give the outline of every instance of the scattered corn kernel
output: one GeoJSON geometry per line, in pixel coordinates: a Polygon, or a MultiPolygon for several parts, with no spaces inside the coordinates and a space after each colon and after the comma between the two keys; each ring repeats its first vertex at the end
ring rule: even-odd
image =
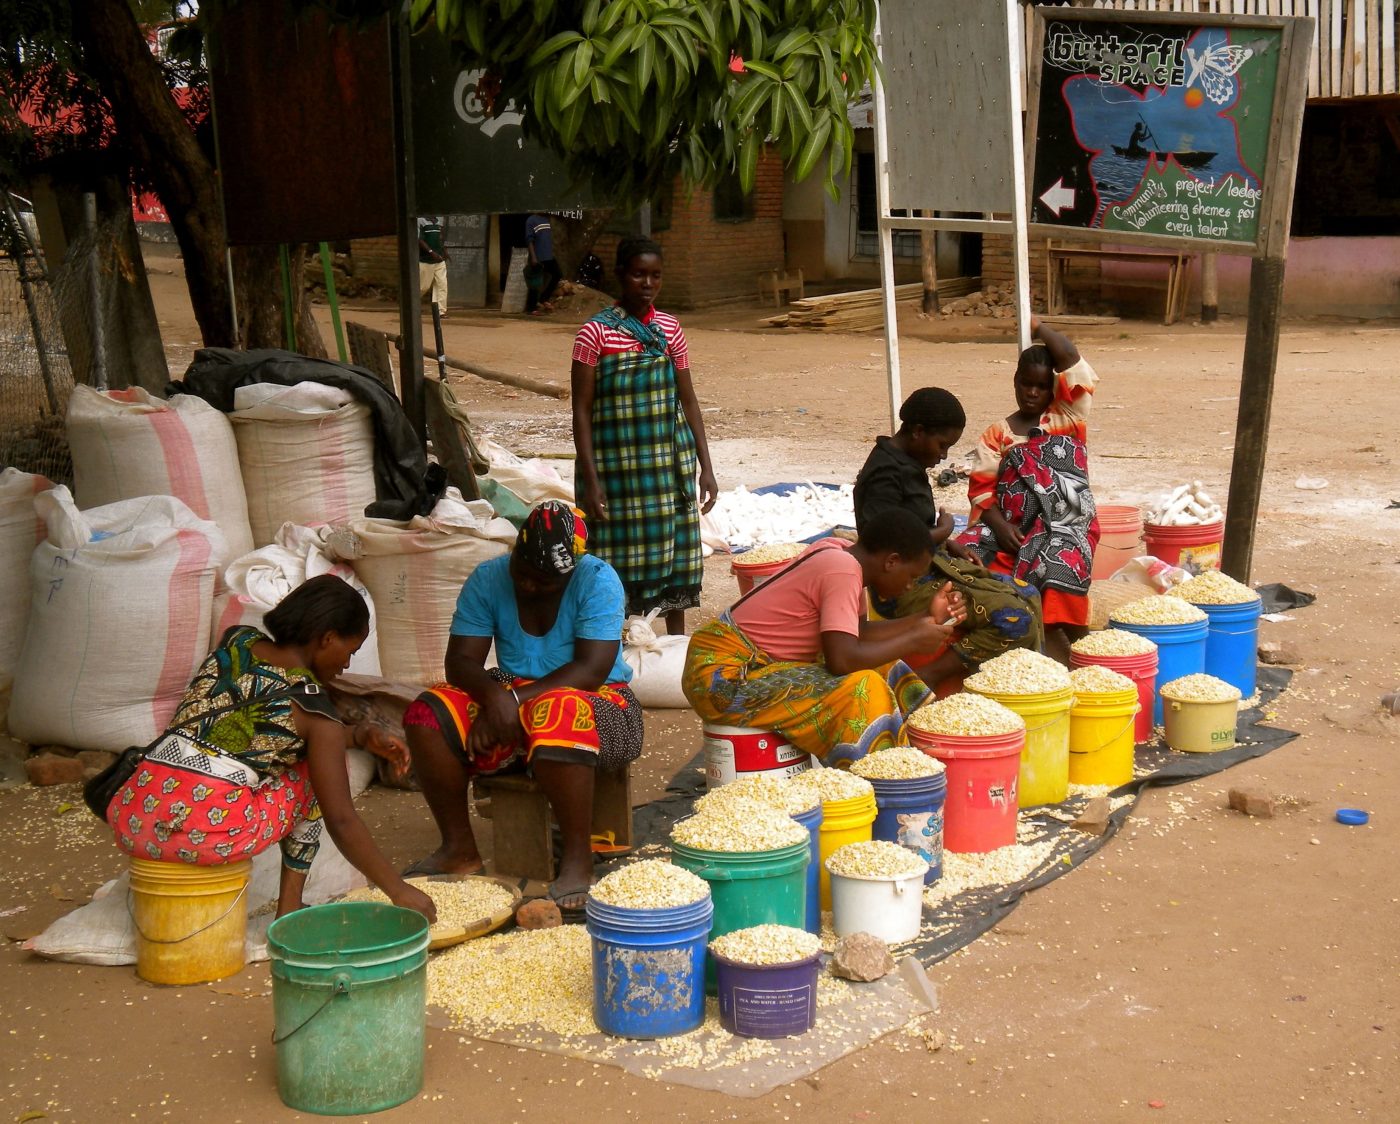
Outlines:
{"type": "Polygon", "coordinates": [[[1022,881],[1050,860],[1055,843],[1053,838],[1033,843],[1019,843],[984,853],[960,853],[945,851],[940,879],[925,889],[923,902],[931,908],[938,908],[946,901],[966,891],[991,886],[1007,885],[1022,881]]]}
{"type": "Polygon", "coordinates": [[[590,893],[595,900],[609,906],[633,909],[659,909],[686,906],[710,895],[709,884],[695,874],[665,860],[653,859],[632,863],[606,875],[593,886],[590,893]]]}
{"type": "Polygon", "coordinates": [[[873,798],[874,789],[866,779],[839,768],[823,768],[809,770],[793,778],[790,783],[800,789],[817,793],[823,803],[852,799],[868,796],[873,798]]]}
{"type": "Polygon", "coordinates": [[[913,779],[941,775],[945,770],[943,763],[915,748],[904,746],[897,746],[869,754],[851,765],[850,772],[863,778],[884,780],[913,779]]]}
{"type": "Polygon", "coordinates": [[[806,543],[779,543],[757,546],[735,557],[734,565],[758,565],[790,560],[796,557],[806,549],[806,543]]]}
{"type": "Polygon", "coordinates": [[[1112,669],[1097,665],[1090,665],[1071,670],[1070,675],[1071,684],[1076,694],[1105,694],[1137,690],[1133,680],[1112,669]]]}
{"type": "Polygon", "coordinates": [[[773,774],[750,774],[714,790],[698,800],[694,809],[699,813],[714,810],[736,798],[756,799],[790,815],[801,814],[811,810],[821,801],[811,788],[799,788],[792,786],[788,778],[773,774]]]}
{"type": "Polygon", "coordinates": [[[965,691],[947,697],[916,710],[908,719],[909,725],[923,732],[946,736],[994,736],[1007,734],[1026,728],[1022,717],[996,701],[965,691]]]}
{"type": "Polygon", "coordinates": [[[1088,656],[1130,656],[1150,654],[1156,651],[1157,645],[1150,639],[1125,630],[1109,628],[1104,630],[1093,632],[1071,644],[1071,651],[1077,654],[1088,656]]]}
{"type": "Polygon", "coordinates": [[[710,950],[727,960],[743,964],[761,966],[787,964],[811,958],[820,951],[821,943],[818,936],[797,928],[773,924],[763,924],[722,934],[710,943],[710,950]]]}
{"type": "Polygon", "coordinates": [[[1261,600],[1258,592],[1219,571],[1207,570],[1170,589],[1169,594],[1197,605],[1209,604],[1222,605],[1244,604],[1261,600]]]}
{"type": "Polygon", "coordinates": [[[826,867],[831,874],[851,877],[877,879],[910,877],[914,875],[923,876],[928,871],[928,863],[914,851],[894,843],[882,840],[871,840],[846,844],[833,852],[826,861],[826,867]]]}
{"type": "Polygon", "coordinates": [[[1193,674],[1175,679],[1163,685],[1160,689],[1162,695],[1177,701],[1210,702],[1234,701],[1240,699],[1241,691],[1236,687],[1216,677],[1205,674],[1193,674]]]}
{"type": "MultiPolygon", "coordinates": [[[[461,881],[435,881],[427,877],[410,879],[411,883],[430,897],[437,909],[438,917],[429,934],[434,937],[464,928],[510,908],[515,896],[502,886],[487,880],[473,879],[461,881]]],[[[344,900],[388,903],[389,899],[381,890],[371,887],[360,889],[346,895],[344,900]]]]}
{"type": "Polygon", "coordinates": [[[750,798],[737,798],[713,810],[694,815],[678,822],[671,831],[671,841],[695,849],[724,852],[758,852],[775,850],[810,840],[808,831],[789,816],[767,804],[750,798]]]}
{"type": "Polygon", "coordinates": [[[1069,688],[1068,672],[1064,666],[1050,658],[1026,649],[1014,649],[980,665],[979,671],[965,680],[965,689],[979,693],[1016,695],[1049,693],[1069,688]]]}
{"type": "Polygon", "coordinates": [[[1110,622],[1116,624],[1145,625],[1164,625],[1193,623],[1207,619],[1205,612],[1178,597],[1162,595],[1153,595],[1115,608],[1110,615],[1110,622]]]}

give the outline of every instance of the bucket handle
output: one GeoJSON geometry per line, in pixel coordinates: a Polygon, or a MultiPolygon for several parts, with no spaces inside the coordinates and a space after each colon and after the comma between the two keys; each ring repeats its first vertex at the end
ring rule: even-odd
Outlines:
{"type": "Polygon", "coordinates": [[[350,976],[346,973],[342,972],[336,974],[333,978],[328,996],[316,1010],[291,1031],[279,1037],[274,1030],[271,1041],[274,1046],[279,1045],[294,1036],[307,1026],[318,1016],[339,996],[350,994],[350,976]]]}
{"type": "Polygon", "coordinates": [[[1124,726],[1117,731],[1093,750],[1084,752],[1097,752],[1108,747],[1134,725],[1136,721],[1138,710],[1134,710],[1133,714],[1130,716],[1124,726]]]}
{"type": "Polygon", "coordinates": [[[707,881],[733,881],[731,874],[722,868],[707,865],[707,866],[692,869],[692,873],[707,881]]]}
{"type": "Polygon", "coordinates": [[[246,881],[228,908],[220,915],[201,927],[182,937],[166,939],[153,938],[147,935],[141,928],[135,917],[133,906],[133,891],[127,890],[127,910],[132,923],[140,937],[148,943],[155,944],[172,945],[182,943],[216,926],[229,916],[246,895],[249,883],[246,881]]]}
{"type": "Polygon", "coordinates": [[[1054,727],[1063,721],[1067,721],[1070,716],[1070,708],[1066,708],[1054,718],[1035,727],[1027,726],[1026,731],[1027,735],[1054,727]]]}

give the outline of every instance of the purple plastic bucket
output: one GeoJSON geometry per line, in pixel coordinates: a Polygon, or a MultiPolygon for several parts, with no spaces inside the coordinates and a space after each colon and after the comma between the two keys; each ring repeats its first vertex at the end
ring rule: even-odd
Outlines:
{"type": "Polygon", "coordinates": [[[777,965],[761,966],[742,964],[721,957],[710,950],[715,964],[721,1026],[736,1036],[765,1039],[785,1038],[804,1034],[813,1027],[816,1017],[818,972],[820,967],[820,953],[800,961],[777,965]]]}

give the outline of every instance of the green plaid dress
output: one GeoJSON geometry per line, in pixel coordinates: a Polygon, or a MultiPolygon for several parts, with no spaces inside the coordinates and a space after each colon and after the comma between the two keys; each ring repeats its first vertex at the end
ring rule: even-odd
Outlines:
{"type": "MultiPolygon", "coordinates": [[[[684,416],[666,334],[653,317],[644,323],[615,307],[600,312],[591,322],[633,338],[642,346],[637,351],[604,351],[598,355],[592,417],[594,453],[599,478],[604,491],[609,519],[589,523],[588,549],[615,568],[626,590],[629,615],[698,607],[703,570],[696,490],[697,458],[694,436],[684,416]]],[[[586,486],[576,481],[580,501],[585,498],[586,486]]]]}

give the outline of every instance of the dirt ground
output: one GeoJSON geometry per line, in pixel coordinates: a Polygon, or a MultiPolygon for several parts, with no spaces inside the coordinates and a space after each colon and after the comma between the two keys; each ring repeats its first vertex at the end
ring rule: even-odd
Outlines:
{"type": "MultiPolygon", "coordinates": [[[[1262,629],[1300,654],[1293,686],[1276,704],[1274,722],[1302,734],[1277,752],[1201,782],[1148,792],[1124,830],[1083,867],[1037,892],[988,936],[930,970],[942,1008],[924,1024],[946,1040],[936,1052],[914,1034],[899,1031],[800,1082],[754,1101],[679,1089],[605,1068],[431,1031],[425,1092],[385,1120],[498,1120],[533,1119],[564,1095],[575,1119],[904,1120],[916,1115],[966,1121],[1400,1119],[1400,886],[1392,860],[1400,844],[1400,718],[1381,717],[1378,696],[1400,686],[1400,528],[1397,446],[1386,405],[1400,396],[1395,323],[1295,322],[1284,329],[1254,577],[1317,593],[1318,603],[1262,629]],[[1225,810],[1227,788],[1247,783],[1295,800],[1275,820],[1248,819],[1225,810]],[[1344,805],[1371,810],[1369,827],[1341,827],[1332,817],[1344,805]],[[1325,490],[1300,490],[1299,477],[1327,479],[1325,490]]],[[[130,970],[45,962],[1,942],[0,1118],[94,1120],[220,1117],[234,1122],[294,1119],[276,1094],[266,966],[252,967],[225,984],[164,990],[140,983],[130,970]]],[[[684,317],[721,486],[852,478],[888,417],[881,336],[759,330],[759,309],[739,306],[684,317]]],[[[1103,376],[1092,423],[1093,482],[1100,502],[1139,502],[1195,478],[1225,494],[1245,325],[1229,319],[1213,327],[1122,322],[1072,333],[1103,376]]],[[[82,900],[124,865],[101,828],[81,811],[58,813],[74,789],[0,791],[0,927],[11,937],[27,935],[82,900]]],[[[912,318],[902,331],[905,389],[939,383],[961,396],[971,421],[960,454],[983,424],[1009,410],[1014,348],[1006,324],[955,325],[912,318]]],[[[566,384],[570,322],[454,313],[446,324],[448,352],[494,367],[566,384]]],[[[522,455],[569,451],[569,405],[466,376],[459,391],[479,426],[522,455]]],[[[372,829],[395,861],[418,857],[433,837],[420,797],[373,788],[361,802],[372,829]]],[[[648,800],[699,746],[698,721],[686,711],[651,713],[636,796],[648,800]]],[[[154,257],[149,266],[174,373],[183,370],[196,338],[176,261],[154,257]]],[[[708,564],[705,612],[717,610],[734,592],[724,559],[708,564]]],[[[384,305],[346,310],[349,317],[392,329],[395,313],[384,305]]]]}

